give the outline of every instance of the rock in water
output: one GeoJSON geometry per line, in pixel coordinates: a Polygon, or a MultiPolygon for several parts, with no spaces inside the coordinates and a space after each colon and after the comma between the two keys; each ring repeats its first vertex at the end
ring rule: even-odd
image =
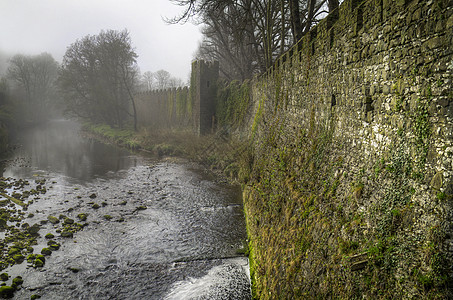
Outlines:
{"type": "Polygon", "coordinates": [[[15,289],[13,287],[9,286],[3,286],[1,287],[0,288],[0,297],[5,298],[12,298],[14,295],[15,289]]]}

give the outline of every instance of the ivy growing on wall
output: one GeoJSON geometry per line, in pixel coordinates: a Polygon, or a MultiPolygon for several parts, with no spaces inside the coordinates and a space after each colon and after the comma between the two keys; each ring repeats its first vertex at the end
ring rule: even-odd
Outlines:
{"type": "Polygon", "coordinates": [[[239,127],[243,125],[248,111],[251,100],[251,85],[250,81],[244,81],[242,84],[238,81],[233,81],[230,83],[220,82],[218,86],[217,96],[216,113],[218,123],[221,127],[233,124],[234,127],[239,127]]]}

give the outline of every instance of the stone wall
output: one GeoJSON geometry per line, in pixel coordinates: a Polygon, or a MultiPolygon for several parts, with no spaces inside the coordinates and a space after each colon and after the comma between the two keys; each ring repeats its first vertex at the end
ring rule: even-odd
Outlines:
{"type": "Polygon", "coordinates": [[[172,128],[187,129],[192,128],[196,134],[201,135],[212,133],[215,126],[216,98],[217,90],[217,82],[219,74],[219,66],[218,62],[193,61],[192,66],[190,88],[186,87],[176,89],[156,90],[138,93],[135,96],[137,110],[138,124],[140,127],[161,128],[172,128]]]}
{"type": "Polygon", "coordinates": [[[291,298],[452,298],[453,230],[453,76],[453,1],[441,0],[430,1],[416,0],[346,0],[339,8],[316,26],[294,47],[278,60],[273,68],[252,83],[252,104],[247,129],[254,144],[254,157],[250,179],[243,192],[250,241],[252,278],[255,296],[260,299],[291,298]]]}
{"type": "Polygon", "coordinates": [[[162,90],[158,90],[143,92],[136,94],[135,97],[137,112],[137,119],[139,127],[164,128],[190,128],[192,125],[192,104],[189,95],[189,90],[188,86],[183,88],[177,88],[162,90]]]}
{"type": "Polygon", "coordinates": [[[219,77],[219,63],[217,62],[194,61],[192,64],[191,91],[192,98],[194,99],[193,116],[195,132],[200,135],[208,134],[213,132],[215,123],[215,114],[216,106],[215,108],[217,88],[217,81],[219,77]]]}

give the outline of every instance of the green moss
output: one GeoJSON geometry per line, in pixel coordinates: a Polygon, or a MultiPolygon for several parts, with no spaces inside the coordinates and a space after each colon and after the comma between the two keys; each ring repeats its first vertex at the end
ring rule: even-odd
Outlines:
{"type": "Polygon", "coordinates": [[[15,263],[19,264],[23,262],[25,259],[25,257],[21,254],[17,254],[13,256],[13,261],[14,259],[15,263]]]}
{"type": "Polygon", "coordinates": [[[16,289],[18,289],[16,288],[23,284],[24,281],[23,280],[21,276],[19,276],[15,277],[12,281],[12,287],[16,289]]]}
{"type": "Polygon", "coordinates": [[[57,217],[53,216],[48,216],[47,218],[49,222],[53,223],[51,224],[55,224],[59,223],[59,219],[57,217]]]}
{"type": "Polygon", "coordinates": [[[14,296],[15,288],[14,288],[10,286],[1,286],[0,289],[0,297],[5,298],[12,298],[14,296]]]}
{"type": "Polygon", "coordinates": [[[43,261],[40,259],[35,259],[34,263],[34,267],[40,268],[44,266],[44,261],[43,261]]]}
{"type": "Polygon", "coordinates": [[[446,193],[444,192],[438,192],[436,196],[437,196],[437,200],[438,198],[441,202],[442,201],[446,199],[446,193]]]}
{"type": "Polygon", "coordinates": [[[64,229],[65,230],[61,231],[60,235],[63,237],[68,238],[72,238],[73,236],[73,231],[72,233],[71,229],[66,229],[68,228],[64,229]]]}
{"type": "Polygon", "coordinates": [[[81,213],[77,215],[77,218],[81,221],[86,221],[88,216],[89,215],[85,213],[81,213]]]}
{"type": "Polygon", "coordinates": [[[52,251],[48,248],[44,248],[41,250],[41,254],[45,255],[43,256],[47,256],[51,255],[52,251]]]}
{"type": "Polygon", "coordinates": [[[216,103],[216,115],[220,126],[228,126],[236,128],[241,127],[245,120],[251,101],[251,85],[249,81],[245,81],[241,83],[237,81],[233,81],[228,84],[223,83],[219,84],[216,103]]]}
{"type": "Polygon", "coordinates": [[[35,254],[31,254],[27,256],[27,262],[29,263],[33,263],[36,258],[36,255],[35,254]]]}
{"type": "Polygon", "coordinates": [[[57,243],[54,242],[48,245],[50,250],[53,251],[59,250],[59,249],[61,245],[57,243]]]}
{"type": "Polygon", "coordinates": [[[46,239],[51,239],[55,237],[52,233],[47,233],[45,236],[46,239]]]}

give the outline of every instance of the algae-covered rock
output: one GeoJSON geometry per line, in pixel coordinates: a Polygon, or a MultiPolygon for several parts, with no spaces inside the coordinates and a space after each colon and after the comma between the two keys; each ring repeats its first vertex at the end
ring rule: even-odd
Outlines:
{"type": "Polygon", "coordinates": [[[41,297],[41,296],[36,294],[32,294],[34,295],[31,295],[30,300],[34,300],[42,298],[41,297]]]}
{"type": "Polygon", "coordinates": [[[42,254],[38,254],[37,256],[36,254],[36,259],[38,259],[45,263],[45,258],[42,254]]]}
{"type": "Polygon", "coordinates": [[[104,217],[103,215],[104,219],[109,220],[111,220],[113,217],[109,215],[104,215],[104,217]]]}
{"type": "Polygon", "coordinates": [[[86,221],[87,220],[87,216],[89,216],[85,213],[81,213],[76,216],[82,221],[86,221]]]}
{"type": "Polygon", "coordinates": [[[41,250],[41,254],[45,255],[46,256],[47,256],[51,255],[52,251],[48,248],[44,248],[41,250]]]}
{"type": "Polygon", "coordinates": [[[36,255],[35,254],[31,254],[27,256],[27,262],[29,263],[33,263],[36,258],[36,255]]]}
{"type": "Polygon", "coordinates": [[[71,238],[73,237],[73,233],[72,232],[67,230],[63,230],[60,235],[63,237],[67,238],[71,238]]]}
{"type": "Polygon", "coordinates": [[[19,253],[20,253],[21,250],[19,248],[13,247],[14,248],[10,248],[9,252],[8,250],[8,255],[11,256],[13,256],[19,253]]]}
{"type": "Polygon", "coordinates": [[[100,208],[99,204],[95,203],[92,205],[93,210],[94,209],[96,209],[100,208]]]}
{"type": "Polygon", "coordinates": [[[74,220],[70,218],[65,218],[64,220],[64,224],[69,225],[74,223],[74,220]]]}
{"type": "Polygon", "coordinates": [[[15,289],[13,287],[9,286],[1,286],[0,289],[0,297],[5,298],[12,298],[14,295],[15,289]]]}
{"type": "Polygon", "coordinates": [[[59,250],[59,249],[61,245],[57,243],[52,243],[54,244],[49,245],[49,248],[53,251],[59,250]]]}
{"type": "Polygon", "coordinates": [[[52,233],[47,233],[45,236],[46,239],[51,239],[55,237],[52,233]]]}
{"type": "Polygon", "coordinates": [[[48,218],[47,218],[49,222],[53,223],[51,224],[55,224],[59,223],[59,219],[56,217],[52,216],[48,216],[48,218]]]}
{"type": "Polygon", "coordinates": [[[93,199],[97,197],[98,196],[94,193],[93,193],[88,197],[92,199],[93,199]]]}
{"type": "Polygon", "coordinates": [[[35,224],[33,225],[26,230],[31,234],[36,234],[38,233],[40,229],[40,225],[39,224],[35,224]]]}
{"type": "Polygon", "coordinates": [[[5,281],[6,281],[10,278],[9,277],[8,273],[1,273],[0,276],[0,280],[5,281]]]}
{"type": "Polygon", "coordinates": [[[44,266],[44,262],[43,261],[39,259],[35,259],[34,264],[34,266],[40,268],[38,267],[42,267],[44,266]]]}
{"type": "Polygon", "coordinates": [[[146,210],[147,208],[148,207],[141,205],[143,206],[139,206],[135,209],[138,211],[142,210],[146,210]]]}
{"type": "Polygon", "coordinates": [[[24,281],[23,280],[21,276],[19,276],[15,277],[12,281],[12,287],[16,289],[17,289],[17,287],[22,285],[24,281]]]}
{"type": "Polygon", "coordinates": [[[22,263],[25,259],[25,257],[21,254],[17,254],[13,256],[13,260],[18,264],[22,263]]]}

